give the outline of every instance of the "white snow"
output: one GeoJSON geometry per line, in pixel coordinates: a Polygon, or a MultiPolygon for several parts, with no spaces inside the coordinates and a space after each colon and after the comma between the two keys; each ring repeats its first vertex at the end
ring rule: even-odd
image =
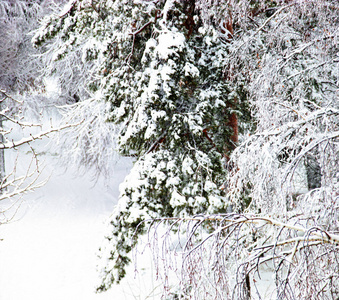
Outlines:
{"type": "Polygon", "coordinates": [[[199,68],[196,68],[193,64],[186,62],[185,67],[184,65],[185,76],[199,77],[200,73],[198,69],[199,68]]]}
{"type": "Polygon", "coordinates": [[[171,198],[170,203],[173,207],[185,205],[186,203],[187,202],[185,197],[181,195],[176,191],[174,191],[171,198]]]}
{"type": "MultiPolygon", "coordinates": [[[[45,160],[45,167],[41,179],[51,177],[46,185],[32,193],[24,195],[21,207],[11,222],[0,226],[0,258],[0,300],[71,300],[78,299],[85,300],[108,299],[146,299],[155,287],[149,270],[146,278],[142,268],[144,263],[150,267],[150,260],[145,257],[140,257],[140,272],[135,278],[134,265],[130,267],[127,279],[119,286],[114,286],[110,291],[100,294],[95,294],[95,286],[100,282],[96,270],[98,250],[107,230],[104,224],[117,202],[118,192],[118,187],[131,167],[131,161],[127,159],[122,159],[117,163],[115,173],[107,182],[101,176],[96,183],[91,173],[80,176],[72,169],[64,170],[57,163],[57,157],[48,152],[40,155],[40,161],[45,160]]],[[[19,148],[22,154],[19,159],[18,172],[24,172],[30,156],[26,149],[19,148]]],[[[13,151],[6,154],[7,163],[6,168],[10,170],[17,154],[13,151]]],[[[45,151],[44,142],[38,141],[37,153],[45,151]]],[[[7,207],[8,203],[0,203],[0,208],[7,207]]],[[[155,295],[149,299],[157,299],[155,295]]]]}
{"type": "Polygon", "coordinates": [[[157,52],[160,58],[165,59],[165,60],[169,58],[169,56],[175,53],[175,49],[181,49],[185,41],[185,37],[182,33],[176,32],[174,33],[170,31],[168,31],[159,35],[158,40],[158,44],[156,48],[156,52],[157,52]]]}
{"type": "MultiPolygon", "coordinates": [[[[40,179],[49,179],[46,185],[32,193],[24,195],[21,205],[13,220],[7,224],[0,224],[0,254],[0,300],[98,300],[115,299],[119,300],[146,299],[161,299],[162,284],[155,280],[156,274],[150,252],[147,248],[141,252],[138,248],[137,261],[137,273],[133,262],[127,271],[127,276],[120,285],[115,285],[107,293],[95,294],[95,288],[100,282],[96,268],[98,262],[97,255],[107,230],[106,223],[117,203],[120,185],[130,171],[132,164],[130,159],[120,159],[115,167],[115,173],[106,181],[102,176],[96,181],[90,171],[81,177],[73,167],[65,171],[58,163],[58,158],[51,147],[46,146],[47,139],[36,141],[32,144],[38,156],[41,164],[45,166],[40,179]]],[[[20,147],[17,172],[22,175],[26,170],[31,158],[30,147],[20,147]]],[[[6,166],[7,172],[12,169],[18,151],[11,150],[6,153],[6,166]]],[[[185,197],[176,192],[172,194],[171,203],[174,207],[184,205],[187,201],[185,197]]],[[[193,161],[186,159],[181,166],[188,172],[193,161]]],[[[134,171],[128,177],[132,182],[138,179],[138,172],[134,171]]],[[[131,218],[147,212],[131,210],[131,218]]],[[[7,207],[9,203],[0,201],[0,211],[7,207]]],[[[171,263],[180,265],[180,256],[175,259],[170,259],[171,263]]],[[[270,286],[270,281],[266,279],[259,288],[270,286]]],[[[157,177],[161,178],[161,168],[166,166],[158,165],[157,177]]],[[[199,160],[208,163],[208,158],[200,154],[199,160]]],[[[205,198],[197,196],[196,201],[205,202],[205,198]]],[[[218,198],[213,198],[214,205],[219,206],[218,198]]],[[[171,280],[178,280],[171,274],[171,280]]],[[[206,185],[214,184],[207,181],[206,185]]],[[[172,249],[177,248],[174,243],[172,249]]],[[[159,234],[160,239],[164,236],[159,234]]]]}

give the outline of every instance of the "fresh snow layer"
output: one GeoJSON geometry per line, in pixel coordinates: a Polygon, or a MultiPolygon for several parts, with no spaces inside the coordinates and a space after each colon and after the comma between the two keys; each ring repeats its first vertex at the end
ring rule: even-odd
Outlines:
{"type": "MultiPolygon", "coordinates": [[[[0,227],[0,258],[0,300],[53,300],[136,299],[146,299],[154,289],[151,272],[145,277],[142,265],[139,274],[135,275],[133,266],[131,266],[128,278],[108,292],[100,294],[95,294],[95,287],[99,282],[98,274],[96,270],[98,250],[107,230],[107,220],[117,202],[118,194],[118,187],[132,166],[131,161],[127,159],[121,159],[115,167],[115,171],[112,177],[105,181],[101,176],[96,182],[90,172],[82,176],[76,174],[75,170],[70,169],[66,171],[57,164],[57,158],[49,153],[40,155],[45,167],[41,179],[50,177],[48,182],[44,186],[32,193],[24,195],[20,208],[11,222],[0,227]]],[[[19,156],[18,172],[24,172],[30,158],[25,148],[24,155],[19,156]]],[[[13,151],[6,154],[7,163],[6,167],[9,171],[17,155],[13,151]]],[[[149,265],[150,259],[140,259],[149,265]]],[[[0,203],[2,209],[9,203],[0,203]]],[[[159,299],[159,296],[153,296],[147,299],[159,299]]]]}
{"type": "MultiPolygon", "coordinates": [[[[58,157],[48,143],[48,138],[31,144],[39,158],[41,172],[40,181],[48,179],[46,185],[31,193],[25,194],[19,203],[20,207],[9,224],[0,224],[0,300],[107,300],[162,299],[162,283],[155,280],[156,273],[150,251],[145,245],[138,249],[137,261],[128,268],[126,278],[107,292],[99,294],[95,293],[95,288],[100,282],[97,270],[98,258],[98,251],[108,230],[107,225],[108,220],[118,202],[119,186],[131,169],[132,163],[130,159],[122,158],[113,166],[114,170],[113,174],[108,180],[102,177],[96,178],[91,171],[83,175],[79,175],[74,167],[66,170],[58,163],[58,157]]],[[[17,159],[17,175],[24,174],[31,162],[31,147],[25,146],[16,151],[12,150],[5,153],[7,174],[11,171],[17,159]]],[[[265,291],[265,299],[272,299],[272,272],[268,270],[260,274],[264,277],[258,289],[265,291]]],[[[0,212],[14,202],[1,201],[0,212]]],[[[171,274],[171,286],[178,284],[178,278],[171,274]]],[[[22,137],[18,131],[14,131],[12,139],[17,140],[22,137]]],[[[173,262],[173,269],[180,265],[180,257],[173,262]]],[[[7,219],[13,215],[13,209],[6,212],[7,219]]],[[[171,201],[183,201],[174,197],[171,201]]],[[[173,240],[173,250],[177,242],[173,240]]]]}

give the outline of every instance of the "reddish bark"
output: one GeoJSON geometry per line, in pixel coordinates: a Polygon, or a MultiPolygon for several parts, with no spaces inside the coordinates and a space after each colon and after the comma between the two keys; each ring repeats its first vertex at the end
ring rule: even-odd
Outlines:
{"type": "Polygon", "coordinates": [[[236,113],[233,112],[230,117],[229,121],[228,126],[232,128],[233,132],[232,136],[230,138],[232,142],[237,143],[238,141],[238,119],[236,113]]]}
{"type": "MultiPolygon", "coordinates": [[[[238,126],[238,120],[237,116],[235,112],[232,112],[230,116],[227,126],[231,127],[233,132],[231,136],[230,137],[230,141],[235,144],[238,142],[238,135],[239,131],[238,126]]],[[[224,28],[226,28],[228,32],[228,36],[227,34],[228,40],[229,40],[233,39],[233,35],[234,33],[232,17],[231,13],[229,13],[229,17],[228,18],[223,24],[224,28]]],[[[235,98],[234,103],[233,103],[228,106],[233,109],[237,101],[235,98]]],[[[235,147],[234,145],[231,149],[226,149],[226,152],[232,151],[235,147]]],[[[226,32],[221,29],[221,33],[225,34],[226,32]]],[[[227,159],[228,159],[228,155],[225,155],[227,159]]],[[[227,78],[224,79],[227,80],[227,78]]]]}
{"type": "Polygon", "coordinates": [[[227,36],[228,41],[230,41],[233,37],[234,32],[233,27],[233,23],[231,14],[229,14],[229,16],[227,20],[223,22],[223,26],[220,30],[222,34],[226,34],[226,31],[227,30],[228,33],[227,36]],[[225,30],[223,29],[227,29],[225,30]]]}
{"type": "Polygon", "coordinates": [[[187,17],[183,25],[184,25],[187,30],[186,38],[189,39],[193,32],[195,24],[193,17],[195,8],[195,0],[191,0],[186,2],[187,6],[185,10],[185,13],[187,17]]]}

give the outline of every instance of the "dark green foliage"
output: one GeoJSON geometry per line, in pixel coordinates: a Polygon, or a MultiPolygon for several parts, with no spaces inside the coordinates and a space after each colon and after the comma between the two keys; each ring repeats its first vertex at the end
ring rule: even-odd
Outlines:
{"type": "Polygon", "coordinates": [[[118,149],[122,155],[135,157],[135,162],[130,174],[122,185],[119,203],[111,218],[112,232],[108,235],[106,246],[102,248],[102,257],[107,260],[102,270],[103,284],[97,289],[101,291],[110,287],[112,283],[121,281],[125,274],[125,267],[129,262],[130,252],[145,229],[142,221],[151,218],[193,215],[207,212],[212,213],[223,212],[228,208],[224,192],[221,188],[226,176],[226,164],[231,151],[236,147],[238,132],[237,118],[248,119],[250,115],[246,111],[246,89],[240,79],[236,85],[229,85],[225,68],[228,58],[228,51],[219,37],[219,29],[204,22],[195,1],[96,1],[91,3],[81,0],[77,0],[63,14],[45,19],[45,27],[33,38],[36,45],[58,37],[64,43],[59,47],[55,60],[65,60],[70,52],[82,50],[83,63],[96,65],[96,74],[88,79],[87,89],[97,93],[102,101],[107,102],[107,120],[119,126],[118,149]]]}

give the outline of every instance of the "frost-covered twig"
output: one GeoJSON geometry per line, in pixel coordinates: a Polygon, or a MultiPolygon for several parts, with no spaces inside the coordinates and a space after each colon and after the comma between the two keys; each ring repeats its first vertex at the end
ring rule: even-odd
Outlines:
{"type": "Polygon", "coordinates": [[[0,195],[0,201],[6,200],[7,199],[11,199],[18,196],[22,197],[21,196],[26,193],[31,192],[43,186],[47,183],[48,179],[38,182],[38,180],[40,176],[40,171],[38,174],[35,170],[30,173],[23,176],[17,178],[15,177],[13,178],[9,177],[9,179],[4,186],[1,186],[1,189],[6,191],[0,195]],[[26,181],[30,180],[28,183],[26,181]]]}
{"type": "Polygon", "coordinates": [[[16,148],[20,146],[42,138],[43,137],[55,132],[59,132],[65,129],[78,126],[82,122],[75,124],[68,124],[55,128],[49,129],[33,135],[32,134],[17,141],[11,141],[0,144],[0,149],[9,149],[16,148]]]}
{"type": "Polygon", "coordinates": [[[258,33],[273,19],[279,14],[283,11],[289,7],[293,6],[294,5],[296,4],[292,3],[281,7],[274,12],[270,17],[266,19],[264,23],[257,29],[253,36],[254,36],[258,33]]]}
{"type": "Polygon", "coordinates": [[[10,221],[15,215],[19,208],[24,195],[37,189],[44,185],[48,179],[40,180],[41,175],[43,170],[33,147],[35,141],[56,132],[60,132],[69,128],[78,126],[82,122],[65,124],[57,127],[52,127],[34,134],[29,133],[25,133],[24,129],[35,127],[42,128],[42,124],[36,124],[26,121],[22,121],[25,119],[22,110],[23,101],[16,100],[15,97],[11,96],[6,92],[1,91],[4,96],[1,105],[9,107],[13,106],[13,101],[18,106],[16,110],[10,111],[7,109],[2,110],[0,114],[3,118],[0,124],[0,131],[1,137],[0,146],[0,150],[3,154],[3,160],[0,164],[4,164],[7,156],[5,151],[17,151],[17,159],[13,162],[12,170],[5,170],[4,165],[2,167],[2,171],[0,181],[0,199],[3,203],[0,213],[2,223],[10,221]],[[18,159],[21,150],[23,145],[29,145],[31,152],[31,159],[23,174],[18,172],[18,164],[22,161],[18,159]],[[24,136],[20,139],[14,140],[11,135],[21,132],[24,136]]]}
{"type": "Polygon", "coordinates": [[[7,91],[0,89],[0,93],[1,93],[3,97],[0,102],[2,102],[8,98],[15,102],[19,104],[22,104],[23,102],[18,100],[14,98],[10,95],[9,96],[9,92],[8,94],[7,91]]]}
{"type": "MultiPolygon", "coordinates": [[[[233,298],[243,300],[246,294],[242,289],[257,283],[251,281],[254,277],[256,282],[260,281],[260,273],[265,272],[265,266],[270,265],[274,262],[275,267],[272,271],[278,279],[276,289],[281,292],[287,279],[297,289],[299,277],[295,275],[296,270],[316,267],[315,263],[304,259],[305,253],[314,253],[322,249],[332,249],[318,257],[314,260],[330,259],[329,260],[337,259],[339,255],[339,236],[331,232],[315,227],[308,227],[294,224],[297,220],[283,221],[264,215],[250,215],[228,214],[224,215],[211,215],[183,218],[168,218],[152,220],[150,230],[155,230],[149,236],[149,244],[156,255],[154,258],[157,266],[166,275],[169,271],[163,261],[173,259],[179,255],[182,266],[181,271],[181,292],[190,298],[199,299],[205,299],[206,295],[211,295],[222,279],[214,272],[218,268],[223,268],[226,277],[232,278],[232,272],[238,273],[236,284],[229,279],[227,283],[228,289],[233,291],[233,298]],[[164,240],[170,239],[174,235],[186,239],[185,248],[172,248],[162,252],[166,256],[161,256],[161,252],[157,251],[157,247],[165,247],[170,243],[164,240]],[[167,233],[162,235],[162,239],[152,240],[159,228],[159,223],[163,223],[167,229],[167,233]],[[176,234],[170,234],[170,226],[173,222],[180,229],[176,234]],[[237,260],[237,268],[227,269],[237,260]],[[199,262],[193,270],[189,266],[195,262],[199,262]],[[279,235],[270,235],[279,229],[279,235]],[[198,231],[196,230],[204,227],[205,230],[198,231]],[[206,229],[212,232],[206,235],[206,229]],[[188,285],[191,289],[185,290],[188,285]],[[177,254],[171,255],[171,251],[177,254]],[[193,226],[189,225],[193,222],[193,226]],[[187,226],[183,226],[185,222],[187,226]]],[[[322,283],[320,288],[316,291],[323,296],[328,295],[329,291],[322,283]]],[[[216,292],[214,299],[228,299],[228,294],[216,292]]],[[[339,279],[337,274],[329,266],[321,271],[326,272],[339,279]]],[[[323,278],[318,279],[323,282],[323,278]]]]}

